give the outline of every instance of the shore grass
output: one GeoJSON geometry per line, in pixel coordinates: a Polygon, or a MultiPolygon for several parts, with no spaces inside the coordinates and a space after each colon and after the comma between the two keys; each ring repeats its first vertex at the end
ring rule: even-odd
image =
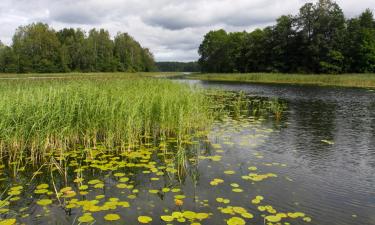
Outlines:
{"type": "MultiPolygon", "coordinates": [[[[22,159],[35,160],[42,159],[49,155],[57,153],[61,154],[65,151],[80,146],[87,148],[91,148],[100,143],[108,148],[119,148],[125,151],[133,144],[141,142],[146,137],[180,137],[194,131],[209,126],[211,119],[209,110],[210,104],[202,90],[168,80],[145,78],[136,74],[106,74],[88,76],[84,75],[77,79],[54,79],[0,80],[0,157],[11,162],[22,159]]],[[[56,75],[43,75],[50,77],[56,75]]]]}
{"type": "Polygon", "coordinates": [[[219,81],[238,82],[259,83],[282,84],[294,84],[307,85],[330,86],[347,87],[370,88],[375,88],[375,74],[354,74],[332,75],[316,75],[294,74],[287,74],[265,73],[253,73],[249,74],[193,74],[186,77],[190,79],[195,79],[211,81],[219,81]]]}
{"type": "Polygon", "coordinates": [[[176,72],[149,72],[127,73],[116,72],[114,73],[109,72],[87,73],[80,73],[72,72],[70,73],[52,73],[48,74],[40,73],[13,74],[4,73],[0,73],[0,80],[15,79],[80,79],[84,78],[95,79],[116,78],[118,79],[123,78],[127,79],[132,78],[156,78],[169,77],[180,76],[184,73],[176,72]]]}

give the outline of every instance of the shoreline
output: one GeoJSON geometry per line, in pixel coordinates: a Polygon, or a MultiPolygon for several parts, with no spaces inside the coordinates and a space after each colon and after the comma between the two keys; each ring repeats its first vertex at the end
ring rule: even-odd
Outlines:
{"type": "Polygon", "coordinates": [[[204,81],[230,82],[262,84],[273,84],[296,85],[318,86],[325,87],[335,87],[358,88],[372,89],[375,88],[375,74],[354,74],[332,75],[316,75],[294,74],[282,74],[260,73],[256,73],[252,74],[194,74],[183,77],[189,79],[194,79],[204,81]]]}

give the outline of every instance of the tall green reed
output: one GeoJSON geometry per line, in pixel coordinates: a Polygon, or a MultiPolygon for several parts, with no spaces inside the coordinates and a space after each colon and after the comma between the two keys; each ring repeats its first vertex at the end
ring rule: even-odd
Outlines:
{"type": "Polygon", "coordinates": [[[86,79],[64,80],[26,80],[0,81],[0,157],[10,162],[28,160],[37,162],[45,159],[54,154],[62,155],[70,149],[79,147],[94,148],[99,143],[111,148],[122,151],[128,150],[134,145],[141,143],[145,137],[168,137],[172,136],[181,137],[195,130],[202,129],[208,126],[211,120],[209,107],[210,103],[205,96],[202,90],[166,80],[131,78],[133,79],[86,79]]]}

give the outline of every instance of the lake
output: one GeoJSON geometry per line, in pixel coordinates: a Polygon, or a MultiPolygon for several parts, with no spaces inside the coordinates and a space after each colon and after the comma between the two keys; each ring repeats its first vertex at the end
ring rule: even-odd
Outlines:
{"type": "MultiPolygon", "coordinates": [[[[180,80],[199,86],[224,89],[233,95],[245,95],[249,101],[260,102],[272,100],[282,102],[286,107],[280,118],[268,113],[262,114],[253,110],[239,115],[232,114],[215,121],[209,132],[199,132],[179,145],[175,139],[155,140],[151,137],[145,137],[145,142],[132,151],[115,154],[99,146],[94,149],[78,149],[55,159],[65,161],[66,169],[55,166],[53,161],[50,168],[20,170],[15,179],[11,178],[10,169],[4,168],[3,174],[8,176],[2,180],[1,193],[8,192],[9,198],[0,202],[0,211],[2,219],[16,216],[18,222],[28,224],[137,224],[142,223],[155,224],[227,224],[231,225],[252,224],[296,224],[343,225],[358,224],[365,225],[375,224],[375,92],[365,89],[336,88],[303,86],[247,84],[180,80]],[[56,170],[60,177],[50,176],[56,170]],[[57,193],[58,198],[49,199],[57,193]]],[[[237,102],[225,102],[234,106],[237,102]]]]}
{"type": "MultiPolygon", "coordinates": [[[[248,84],[215,82],[188,81],[208,87],[222,88],[233,91],[244,91],[252,96],[283,99],[287,102],[288,108],[280,124],[262,123],[262,129],[270,128],[275,130],[268,135],[263,144],[252,148],[235,145],[228,148],[228,160],[231,165],[250,162],[279,175],[279,179],[273,179],[262,184],[255,190],[260,190],[272,205],[284,211],[300,209],[313,217],[313,224],[375,224],[375,92],[364,89],[339,88],[304,86],[248,84]],[[287,163],[287,167],[281,168],[276,166],[264,167],[263,163],[287,163]],[[261,160],[254,160],[253,153],[258,151],[265,157],[261,160]],[[329,141],[335,143],[326,143],[325,139],[329,141]]],[[[240,137],[236,134],[231,137],[236,140],[240,137]]]]}

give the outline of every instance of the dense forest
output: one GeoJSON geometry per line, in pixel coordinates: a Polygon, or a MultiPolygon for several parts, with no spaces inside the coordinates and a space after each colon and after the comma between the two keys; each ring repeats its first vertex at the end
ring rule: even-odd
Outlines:
{"type": "Polygon", "coordinates": [[[200,68],[198,62],[157,62],[156,65],[157,69],[162,72],[200,72],[200,68]]]}
{"type": "Polygon", "coordinates": [[[68,72],[72,71],[83,72],[106,72],[125,71],[129,72],[144,71],[151,71],[155,69],[155,64],[153,56],[149,49],[140,47],[142,46],[126,33],[118,33],[112,41],[109,32],[103,29],[98,30],[94,29],[90,30],[87,35],[82,29],[63,29],[56,32],[46,24],[40,23],[34,23],[29,25],[20,27],[17,29],[13,37],[13,42],[11,46],[6,46],[0,42],[0,72],[9,73],[24,73],[35,72],[39,73],[56,72],[68,72]]]}
{"type": "Polygon", "coordinates": [[[229,73],[234,72],[273,72],[296,73],[358,73],[375,72],[375,20],[372,12],[368,9],[356,18],[346,19],[342,10],[337,3],[329,0],[321,0],[315,4],[309,2],[301,7],[297,16],[285,15],[278,18],[275,25],[261,29],[257,29],[251,32],[238,32],[228,33],[223,30],[212,31],[206,34],[202,43],[199,48],[200,57],[199,62],[203,72],[229,73]]]}

